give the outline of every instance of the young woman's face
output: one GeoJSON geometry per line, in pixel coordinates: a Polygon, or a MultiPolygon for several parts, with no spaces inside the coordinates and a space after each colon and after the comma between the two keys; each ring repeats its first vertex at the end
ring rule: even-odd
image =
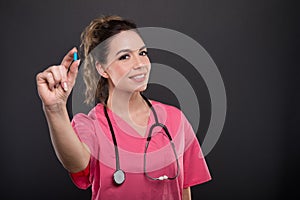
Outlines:
{"type": "Polygon", "coordinates": [[[123,31],[115,36],[111,41],[109,45],[109,53],[107,59],[107,65],[103,66],[104,69],[108,77],[110,86],[113,89],[117,89],[127,91],[127,92],[142,91],[146,89],[149,77],[149,74],[151,67],[150,61],[147,55],[147,50],[143,41],[139,35],[133,31],[129,30],[127,31],[123,31]]]}

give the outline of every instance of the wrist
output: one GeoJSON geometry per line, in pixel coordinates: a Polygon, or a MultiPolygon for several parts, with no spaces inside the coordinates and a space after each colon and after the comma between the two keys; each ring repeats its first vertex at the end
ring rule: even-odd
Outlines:
{"type": "Polygon", "coordinates": [[[43,104],[43,109],[45,113],[62,113],[66,111],[67,111],[66,104],[64,103],[54,103],[56,104],[48,105],[43,104]]]}

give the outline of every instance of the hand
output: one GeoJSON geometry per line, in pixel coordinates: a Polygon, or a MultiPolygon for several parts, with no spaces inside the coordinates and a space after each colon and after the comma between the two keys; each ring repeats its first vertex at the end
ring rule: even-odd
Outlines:
{"type": "Polygon", "coordinates": [[[73,56],[74,52],[78,52],[76,48],[71,49],[63,59],[60,65],[55,65],[48,68],[44,71],[36,75],[38,93],[45,107],[49,107],[54,106],[59,104],[63,104],[65,105],[73,87],[74,87],[76,78],[78,73],[78,67],[81,60],[73,61],[73,56]],[[69,72],[68,69],[69,65],[70,67],[69,72]],[[71,63],[73,64],[70,66],[71,63]]]}

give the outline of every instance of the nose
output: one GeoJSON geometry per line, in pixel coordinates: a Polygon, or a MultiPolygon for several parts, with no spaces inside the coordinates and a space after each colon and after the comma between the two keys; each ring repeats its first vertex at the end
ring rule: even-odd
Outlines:
{"type": "Polygon", "coordinates": [[[138,55],[140,54],[135,54],[134,57],[133,68],[135,69],[139,69],[145,66],[146,64],[145,57],[143,56],[138,55]]]}

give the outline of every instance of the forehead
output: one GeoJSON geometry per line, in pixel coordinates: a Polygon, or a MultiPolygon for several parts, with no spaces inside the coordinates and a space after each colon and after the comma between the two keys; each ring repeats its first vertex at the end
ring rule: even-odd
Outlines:
{"type": "Polygon", "coordinates": [[[114,55],[119,51],[123,49],[127,49],[134,50],[140,49],[141,47],[145,45],[142,39],[135,31],[129,30],[127,31],[123,31],[114,36],[111,41],[109,47],[110,47],[110,51],[109,54],[113,54],[114,55]]]}

